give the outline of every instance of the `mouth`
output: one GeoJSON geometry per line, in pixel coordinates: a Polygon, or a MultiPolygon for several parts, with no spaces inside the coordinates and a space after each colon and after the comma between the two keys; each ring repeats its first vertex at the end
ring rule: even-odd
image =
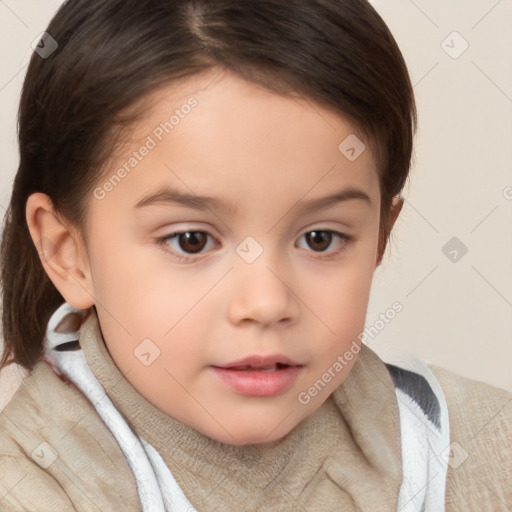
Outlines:
{"type": "Polygon", "coordinates": [[[253,366],[247,365],[227,367],[220,367],[228,370],[239,371],[249,371],[256,372],[254,371],[264,372],[279,371],[288,368],[292,366],[301,366],[299,365],[290,365],[283,363],[278,363],[268,366],[260,367],[262,366],[253,366]]]}
{"type": "Polygon", "coordinates": [[[222,382],[229,388],[239,394],[249,396],[267,397],[279,395],[287,391],[297,379],[303,365],[296,362],[282,355],[277,355],[273,356],[251,356],[242,360],[236,361],[220,366],[212,366],[213,371],[222,382]]]}
{"type": "Polygon", "coordinates": [[[253,355],[240,360],[231,362],[220,366],[216,366],[217,368],[242,371],[277,371],[292,367],[302,367],[303,365],[281,354],[274,355],[265,356],[261,355],[253,355]]]}

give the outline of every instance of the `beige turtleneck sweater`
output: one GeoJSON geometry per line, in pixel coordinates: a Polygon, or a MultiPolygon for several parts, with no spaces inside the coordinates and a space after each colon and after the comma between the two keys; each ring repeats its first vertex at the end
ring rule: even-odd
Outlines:
{"type": "Polygon", "coordinates": [[[305,419],[274,447],[263,450],[251,445],[241,446],[224,444],[211,439],[159,410],[136,391],[116,366],[104,343],[95,311],[83,324],[80,343],[89,366],[115,405],[135,431],[158,450],[186,496],[198,511],[278,511],[293,510],[322,512],[361,510],[371,512],[395,510],[401,481],[401,459],[398,409],[391,379],[382,361],[367,347],[363,346],[356,363],[345,381],[318,410],[305,419]]]}

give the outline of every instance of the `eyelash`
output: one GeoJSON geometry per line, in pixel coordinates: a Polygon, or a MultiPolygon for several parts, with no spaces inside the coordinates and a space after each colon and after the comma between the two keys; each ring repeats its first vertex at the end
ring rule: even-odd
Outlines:
{"type": "MultiPolygon", "coordinates": [[[[334,230],[324,229],[315,229],[303,233],[300,238],[309,233],[316,232],[329,233],[338,237],[340,241],[340,245],[338,249],[325,255],[323,251],[309,251],[323,256],[316,256],[322,260],[330,260],[342,254],[346,249],[349,244],[353,242],[353,237],[334,230]]],[[[190,230],[185,230],[174,232],[163,237],[157,238],[157,243],[167,252],[171,252],[173,256],[180,261],[185,261],[190,262],[197,261],[198,257],[188,257],[177,253],[169,248],[168,241],[173,239],[184,233],[202,233],[214,238],[207,231],[194,230],[190,230]]],[[[196,253],[198,256],[204,253],[196,253]]]]}

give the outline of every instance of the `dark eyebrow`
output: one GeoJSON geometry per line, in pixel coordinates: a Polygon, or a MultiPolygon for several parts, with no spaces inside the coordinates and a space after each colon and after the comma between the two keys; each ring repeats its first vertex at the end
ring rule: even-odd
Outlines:
{"type": "Polygon", "coordinates": [[[351,200],[362,200],[368,207],[373,208],[373,204],[368,194],[362,190],[354,187],[350,187],[336,192],[328,196],[314,199],[306,201],[302,200],[296,203],[296,205],[292,208],[299,214],[305,214],[317,210],[328,207],[335,204],[351,200]]]}
{"type": "MultiPolygon", "coordinates": [[[[237,208],[235,204],[225,202],[217,198],[186,193],[164,187],[154,192],[148,194],[144,196],[135,204],[134,208],[140,208],[156,204],[172,204],[199,210],[214,210],[221,211],[228,214],[237,214],[237,208]]],[[[364,201],[370,207],[374,206],[369,196],[364,191],[350,186],[349,188],[336,192],[328,196],[314,199],[307,201],[302,200],[297,202],[292,208],[299,214],[304,214],[316,210],[330,206],[337,203],[355,199],[364,201]]]]}
{"type": "Polygon", "coordinates": [[[217,210],[233,214],[237,213],[237,208],[234,204],[228,203],[214,197],[198,196],[194,194],[181,192],[164,186],[156,191],[148,194],[144,196],[135,204],[134,208],[140,208],[156,204],[173,204],[199,210],[217,210]]]}

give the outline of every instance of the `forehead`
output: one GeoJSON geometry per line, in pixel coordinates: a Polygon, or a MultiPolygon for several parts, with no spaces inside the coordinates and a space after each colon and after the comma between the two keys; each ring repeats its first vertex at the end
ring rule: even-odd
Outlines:
{"type": "Polygon", "coordinates": [[[124,189],[124,200],[140,198],[142,192],[152,185],[157,186],[165,183],[182,190],[203,195],[224,195],[229,196],[229,191],[236,191],[239,196],[244,194],[266,196],[272,195],[276,199],[294,197],[298,200],[309,193],[313,197],[348,185],[364,189],[377,203],[379,191],[375,163],[367,142],[355,125],[342,115],[319,106],[310,100],[297,94],[286,96],[275,93],[226,71],[210,70],[166,86],[151,96],[143,118],[134,125],[130,137],[117,153],[116,160],[110,163],[106,178],[124,165],[129,171],[110,196],[116,195],[124,189]],[[133,154],[145,146],[150,147],[143,156],[133,154]]]}

